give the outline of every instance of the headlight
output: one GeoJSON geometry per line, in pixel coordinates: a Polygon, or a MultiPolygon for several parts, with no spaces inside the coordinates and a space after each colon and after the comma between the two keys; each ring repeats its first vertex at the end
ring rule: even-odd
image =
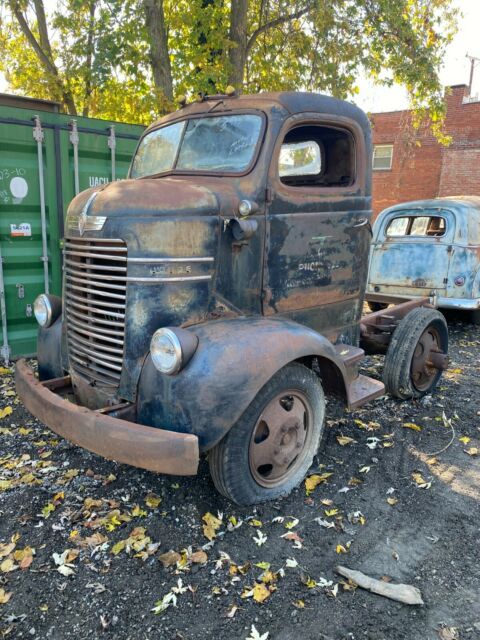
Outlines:
{"type": "Polygon", "coordinates": [[[40,326],[44,328],[50,327],[60,315],[62,306],[61,299],[56,296],[52,296],[45,294],[41,294],[35,299],[33,307],[35,318],[40,326]]]}
{"type": "Polygon", "coordinates": [[[178,372],[189,361],[196,349],[198,344],[198,338],[193,334],[186,330],[178,328],[173,329],[167,328],[161,328],[154,333],[150,345],[150,350],[152,361],[156,369],[162,373],[172,375],[178,372]]]}

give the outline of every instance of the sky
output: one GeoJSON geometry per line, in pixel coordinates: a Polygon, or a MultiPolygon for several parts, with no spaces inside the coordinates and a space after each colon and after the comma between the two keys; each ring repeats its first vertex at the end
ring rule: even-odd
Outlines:
{"type": "MultiPolygon", "coordinates": [[[[440,76],[443,85],[448,86],[460,84],[469,84],[470,62],[466,57],[467,54],[480,58],[480,40],[479,36],[480,18],[480,0],[458,0],[453,4],[458,7],[463,15],[459,17],[458,29],[457,33],[446,52],[443,68],[441,69],[440,76]]],[[[375,86],[373,82],[364,77],[359,83],[360,93],[355,98],[355,103],[367,112],[377,112],[399,110],[408,107],[407,93],[403,88],[398,86],[390,88],[375,86]]],[[[472,86],[472,95],[480,94],[480,61],[474,71],[474,78],[472,86]]]]}
{"type": "MultiPolygon", "coordinates": [[[[447,50],[443,67],[440,73],[441,80],[444,86],[459,84],[469,84],[470,63],[466,56],[468,54],[480,58],[480,40],[479,36],[480,18],[480,0],[457,0],[453,3],[458,7],[463,15],[459,19],[459,26],[457,34],[447,50]]],[[[406,91],[401,87],[396,86],[391,88],[376,86],[369,78],[363,77],[359,82],[360,93],[355,97],[355,103],[367,112],[391,111],[408,108],[408,101],[406,91]]],[[[480,94],[480,61],[475,68],[472,95],[480,94]]],[[[4,78],[0,75],[0,92],[8,91],[4,78]]]]}

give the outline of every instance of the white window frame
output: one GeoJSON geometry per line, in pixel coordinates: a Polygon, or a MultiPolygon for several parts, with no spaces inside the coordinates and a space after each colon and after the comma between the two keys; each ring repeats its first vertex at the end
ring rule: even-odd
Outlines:
{"type": "Polygon", "coordinates": [[[393,144],[375,144],[373,148],[372,161],[372,169],[375,171],[386,171],[391,170],[392,166],[393,158],[393,144]],[[390,161],[388,167],[376,167],[375,164],[376,153],[377,149],[390,149],[390,161]]]}

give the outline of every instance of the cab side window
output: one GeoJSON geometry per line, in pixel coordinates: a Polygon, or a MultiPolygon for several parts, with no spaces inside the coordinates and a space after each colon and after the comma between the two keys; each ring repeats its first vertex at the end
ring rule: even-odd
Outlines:
{"type": "Polygon", "coordinates": [[[355,152],[353,136],[349,131],[337,128],[317,125],[303,125],[294,128],[287,133],[283,141],[280,153],[278,170],[280,179],[284,184],[295,187],[327,187],[350,186],[355,180],[355,152]]]}
{"type": "Polygon", "coordinates": [[[416,236],[431,236],[440,237],[446,234],[446,223],[445,218],[438,216],[403,216],[392,219],[386,230],[386,235],[389,237],[416,236]]]}

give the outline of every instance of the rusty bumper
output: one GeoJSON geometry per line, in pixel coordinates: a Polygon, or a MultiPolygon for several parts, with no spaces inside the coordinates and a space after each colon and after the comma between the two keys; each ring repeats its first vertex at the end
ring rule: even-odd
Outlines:
{"type": "Polygon", "coordinates": [[[18,395],[25,406],[34,416],[51,428],[54,432],[75,444],[92,452],[113,460],[160,473],[176,475],[196,475],[198,466],[199,456],[198,438],[194,435],[178,433],[150,427],[106,415],[74,404],[60,397],[48,388],[48,383],[40,382],[23,358],[16,363],[16,386],[18,395]]]}

